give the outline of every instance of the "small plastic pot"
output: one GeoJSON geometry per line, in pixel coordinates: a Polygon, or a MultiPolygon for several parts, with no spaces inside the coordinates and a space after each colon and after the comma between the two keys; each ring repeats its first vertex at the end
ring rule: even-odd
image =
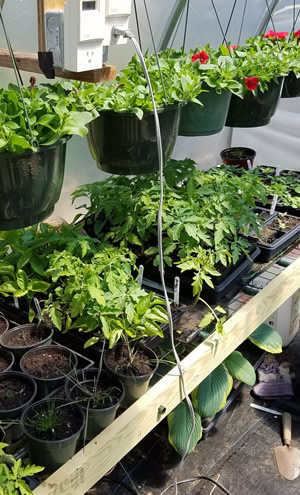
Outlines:
{"type": "Polygon", "coordinates": [[[51,146],[40,147],[36,152],[29,151],[22,154],[6,153],[0,154],[0,230],[13,230],[22,228],[39,223],[48,217],[52,214],[56,203],[60,197],[64,176],[67,140],[63,139],[51,146]]]}
{"type": "Polygon", "coordinates": [[[252,168],[256,155],[256,151],[252,149],[248,148],[240,147],[231,147],[233,148],[228,148],[220,152],[220,156],[223,164],[230,165],[235,165],[243,168],[248,171],[248,162],[250,162],[252,168]]]}
{"type": "Polygon", "coordinates": [[[72,351],[65,347],[58,345],[50,345],[48,346],[44,346],[32,349],[22,356],[20,363],[20,367],[23,372],[24,373],[34,379],[37,384],[38,390],[38,396],[42,397],[50,393],[50,392],[64,384],[69,374],[74,373],[77,366],[78,362],[77,356],[72,351]],[[61,375],[62,376],[51,378],[44,378],[36,376],[28,371],[27,364],[29,360],[33,360],[41,356],[43,357],[44,363],[47,363],[47,357],[51,354],[62,354],[68,357],[71,362],[70,371],[61,375]]]}
{"type": "Polygon", "coordinates": [[[200,94],[198,98],[201,102],[203,106],[190,102],[182,108],[179,130],[179,135],[184,136],[204,136],[216,134],[222,131],[226,120],[231,98],[231,92],[227,91],[223,91],[219,94],[212,88],[205,86],[202,88],[209,90],[200,94]]]}
{"type": "Polygon", "coordinates": [[[286,75],[284,82],[283,87],[281,98],[290,98],[299,97],[300,95],[300,78],[297,78],[294,72],[292,70],[287,77],[286,75]]]}
{"type": "Polygon", "coordinates": [[[28,332],[38,326],[34,323],[32,324],[20,325],[9,330],[0,336],[0,345],[14,354],[15,358],[19,359],[27,352],[31,349],[42,346],[47,345],[51,343],[54,331],[53,327],[42,324],[38,327],[38,331],[43,332],[43,336],[42,340],[34,344],[20,346],[18,347],[11,344],[12,339],[17,336],[23,332],[28,332]]]}
{"type": "Polygon", "coordinates": [[[4,315],[0,313],[0,336],[4,334],[4,333],[8,331],[9,327],[9,322],[5,317],[4,315]]]}
{"type": "MultiPolygon", "coordinates": [[[[30,398],[26,400],[26,402],[18,407],[11,409],[0,409],[0,419],[4,422],[8,422],[20,418],[23,413],[35,399],[37,392],[37,386],[33,379],[27,376],[20,372],[8,371],[9,372],[0,373],[0,383],[8,379],[16,379],[22,382],[31,388],[32,392],[30,398]]],[[[22,430],[19,424],[11,424],[9,428],[9,437],[12,441],[16,441],[20,439],[22,435],[22,430]]],[[[5,436],[4,439],[5,442],[5,436]]]]}
{"type": "MultiPolygon", "coordinates": [[[[85,435],[87,440],[91,440],[96,436],[104,429],[114,421],[118,409],[124,398],[125,393],[124,384],[113,375],[103,370],[102,369],[98,384],[106,386],[114,386],[120,389],[120,397],[112,406],[105,408],[93,408],[89,406],[87,401],[78,402],[78,404],[83,410],[87,419],[86,431],[85,435]]],[[[85,384],[95,384],[95,379],[97,379],[98,373],[98,369],[90,369],[85,372],[85,377],[83,380],[79,377],[78,385],[70,382],[67,382],[65,386],[65,393],[67,398],[71,403],[74,399],[73,392],[79,387],[84,387],[85,384]]]]}
{"type": "Polygon", "coordinates": [[[4,359],[7,363],[7,367],[1,371],[0,372],[1,373],[7,372],[11,370],[14,364],[15,359],[14,354],[9,351],[5,349],[1,348],[0,349],[0,360],[1,358],[4,359]]]}
{"type": "Polygon", "coordinates": [[[43,400],[31,405],[23,414],[21,420],[21,425],[28,442],[30,458],[32,463],[44,466],[46,470],[54,471],[67,462],[75,454],[78,441],[84,426],[85,420],[84,414],[81,408],[76,404],[69,405],[68,401],[61,399],[51,399],[55,404],[56,408],[65,405],[71,408],[72,414],[79,419],[79,426],[77,431],[68,438],[50,441],[40,439],[36,437],[30,432],[28,430],[28,421],[30,421],[37,412],[41,411],[46,404],[49,403],[49,399],[47,400],[43,400]]]}
{"type": "MultiPolygon", "coordinates": [[[[149,387],[149,383],[153,375],[158,367],[159,362],[157,356],[153,350],[145,346],[139,346],[139,349],[143,350],[146,356],[148,356],[154,363],[152,372],[145,375],[135,376],[131,374],[126,374],[121,372],[116,369],[112,368],[107,359],[109,354],[110,350],[105,351],[104,356],[104,363],[107,369],[112,373],[116,375],[123,384],[125,388],[125,395],[122,403],[122,407],[128,407],[141,397],[146,393],[149,387]]],[[[117,344],[118,346],[123,344],[117,344]]]]}
{"type": "MultiPolygon", "coordinates": [[[[154,116],[153,112],[146,112],[141,120],[133,113],[107,111],[100,114],[100,116],[89,124],[89,133],[87,137],[92,156],[97,161],[99,169],[110,174],[125,175],[137,175],[150,173],[158,171],[158,155],[154,116]]],[[[172,105],[158,110],[161,131],[164,163],[168,159],[173,151],[177,137],[180,118],[181,106],[177,105],[172,105]]]]}
{"type": "Polygon", "coordinates": [[[268,124],[275,113],[280,100],[281,92],[282,92],[283,78],[280,78],[278,84],[274,80],[270,81],[267,91],[261,92],[258,88],[256,96],[251,90],[247,92],[244,99],[242,99],[235,95],[232,95],[231,101],[225,126],[248,128],[264,126],[268,124]]]}

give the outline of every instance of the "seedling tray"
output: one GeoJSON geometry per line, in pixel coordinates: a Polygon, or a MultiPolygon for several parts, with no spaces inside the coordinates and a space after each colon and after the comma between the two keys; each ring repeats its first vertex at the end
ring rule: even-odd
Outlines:
{"type": "MultiPolygon", "coordinates": [[[[253,246],[250,252],[250,258],[246,258],[236,264],[231,271],[227,270],[219,280],[213,278],[214,288],[205,285],[201,293],[201,297],[211,304],[216,304],[222,300],[231,298],[239,291],[243,284],[242,280],[245,275],[250,271],[254,261],[258,256],[260,252],[256,246],[253,246]]],[[[189,300],[193,299],[192,284],[193,272],[189,272],[181,273],[177,268],[166,268],[165,275],[166,284],[172,287],[174,284],[174,278],[179,275],[180,279],[180,293],[184,298],[189,300]]],[[[157,268],[153,267],[153,265],[149,263],[145,268],[144,274],[146,278],[155,281],[160,281],[160,274],[157,268]]]]}
{"type": "MultiPolygon", "coordinates": [[[[260,250],[260,253],[257,259],[258,262],[265,263],[271,260],[284,250],[295,241],[300,237],[300,223],[298,225],[287,232],[278,229],[272,228],[272,230],[277,233],[276,238],[274,242],[269,244],[259,241],[258,246],[260,250]]],[[[269,221],[265,223],[266,227],[273,219],[272,216],[269,221]]],[[[297,218],[300,218],[296,216],[288,215],[287,217],[297,218]]]]}

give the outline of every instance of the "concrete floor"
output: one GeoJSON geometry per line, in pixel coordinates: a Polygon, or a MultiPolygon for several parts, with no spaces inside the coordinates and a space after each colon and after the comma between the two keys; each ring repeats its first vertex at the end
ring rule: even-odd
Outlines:
{"type": "MultiPolygon", "coordinates": [[[[225,486],[231,495],[300,495],[300,477],[294,481],[288,481],[282,478],[277,470],[273,447],[282,445],[281,434],[281,420],[270,415],[250,408],[250,403],[254,401],[250,394],[251,389],[245,386],[239,397],[228,411],[222,416],[210,437],[200,442],[194,452],[188,456],[181,471],[178,473],[179,458],[167,441],[167,426],[165,421],[152,432],[118,465],[110,476],[108,482],[101,480],[88,495],[125,495],[132,493],[143,495],[160,495],[174,480],[177,472],[179,481],[200,475],[207,475],[217,480],[225,486]],[[131,487],[132,492],[112,481],[119,480],[131,487]]],[[[296,396],[295,402],[300,405],[300,333],[293,343],[279,356],[280,360],[287,359],[292,362],[296,378],[294,385],[296,396]]],[[[178,487],[178,495],[222,495],[222,491],[207,481],[198,481],[178,487]]],[[[300,417],[293,416],[293,446],[300,448],[300,417]]],[[[276,407],[276,403],[259,401],[261,405],[276,407]]],[[[175,489],[170,489],[165,495],[175,495],[175,489]]]]}

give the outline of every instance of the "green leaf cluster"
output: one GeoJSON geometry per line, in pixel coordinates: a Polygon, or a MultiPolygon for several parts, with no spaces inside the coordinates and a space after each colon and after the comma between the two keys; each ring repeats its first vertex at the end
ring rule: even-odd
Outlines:
{"type": "Polygon", "coordinates": [[[4,450],[8,445],[4,443],[0,443],[0,495],[33,495],[33,494],[25,478],[35,475],[45,469],[42,467],[28,464],[24,464],[21,459],[16,460],[12,455],[6,454],[4,450]]]}
{"type": "MultiPolygon", "coordinates": [[[[59,140],[74,135],[85,136],[88,131],[86,126],[97,114],[83,108],[78,111],[76,89],[72,83],[65,81],[51,85],[29,88],[23,87],[22,91],[34,139],[38,142],[39,146],[47,146],[55,144],[59,140]]],[[[10,84],[7,89],[0,89],[0,153],[12,152],[20,154],[28,150],[37,150],[32,142],[32,138],[25,115],[24,109],[19,89],[16,85],[10,84]]]]}

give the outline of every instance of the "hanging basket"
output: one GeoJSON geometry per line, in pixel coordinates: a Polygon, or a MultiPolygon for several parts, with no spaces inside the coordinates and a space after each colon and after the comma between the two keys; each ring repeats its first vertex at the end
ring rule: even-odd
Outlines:
{"type": "Polygon", "coordinates": [[[264,126],[268,124],[275,113],[280,99],[283,82],[283,78],[280,78],[279,83],[276,83],[273,79],[269,84],[268,90],[264,92],[258,91],[256,96],[250,91],[248,91],[244,99],[242,99],[234,95],[232,97],[226,122],[226,126],[231,127],[242,127],[247,128],[264,126]]]}
{"type": "Polygon", "coordinates": [[[231,99],[231,92],[227,91],[222,91],[220,95],[212,88],[205,86],[204,90],[208,88],[208,92],[201,93],[198,98],[204,106],[202,106],[190,102],[182,109],[179,130],[179,135],[184,136],[204,136],[216,134],[222,131],[223,127],[224,127],[231,99]]]}
{"type": "Polygon", "coordinates": [[[283,88],[281,96],[283,98],[290,98],[299,97],[300,95],[300,78],[297,78],[294,72],[293,71],[289,73],[289,74],[285,79],[284,81],[283,88]]]}
{"type": "Polygon", "coordinates": [[[39,223],[52,214],[56,203],[60,197],[64,176],[67,139],[59,141],[51,146],[40,147],[37,152],[27,152],[21,155],[10,153],[0,154],[0,230],[12,230],[22,228],[39,223]]]}
{"type": "MultiPolygon", "coordinates": [[[[89,128],[88,141],[92,156],[97,161],[99,169],[110,174],[125,175],[136,175],[145,174],[158,171],[158,155],[154,116],[153,112],[145,113],[141,121],[132,113],[125,113],[109,111],[103,113],[95,120],[89,124],[89,128]]],[[[170,156],[174,148],[178,132],[181,108],[179,105],[173,105],[158,110],[161,131],[164,163],[170,156]]]]}

